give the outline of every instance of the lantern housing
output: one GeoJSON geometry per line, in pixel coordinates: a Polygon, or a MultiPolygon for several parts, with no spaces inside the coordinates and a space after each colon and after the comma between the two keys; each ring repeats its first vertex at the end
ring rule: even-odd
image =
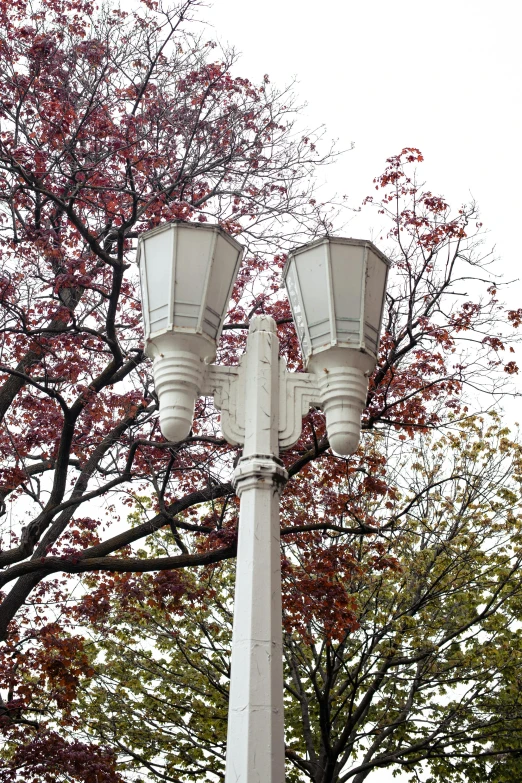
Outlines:
{"type": "Polygon", "coordinates": [[[186,437],[191,430],[195,401],[202,389],[205,366],[213,360],[242,256],[242,246],[217,225],[197,224],[174,221],[157,227],[141,235],[139,239],[137,259],[140,273],[145,333],[145,352],[153,361],[154,381],[160,404],[160,424],[162,432],[168,440],[178,441],[186,437]]]}
{"type": "Polygon", "coordinates": [[[366,400],[368,379],[376,364],[389,263],[388,259],[369,241],[334,237],[325,237],[292,250],[289,255],[283,273],[305,365],[317,378],[331,446],[336,453],[346,455],[355,452],[359,439],[361,414],[366,400]]]}

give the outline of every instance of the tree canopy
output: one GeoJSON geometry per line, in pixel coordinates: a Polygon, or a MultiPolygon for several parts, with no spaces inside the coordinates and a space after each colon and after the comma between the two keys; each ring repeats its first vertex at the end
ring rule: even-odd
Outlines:
{"type": "MultiPolygon", "coordinates": [[[[522,645],[518,631],[522,593],[521,511],[522,449],[494,414],[468,421],[440,437],[423,437],[404,444],[400,452],[388,437],[381,434],[372,445],[387,459],[386,471],[396,523],[377,543],[369,537],[349,541],[341,534],[321,531],[309,534],[306,548],[298,537],[286,538],[283,553],[284,636],[287,780],[326,783],[366,780],[376,768],[401,769],[415,780],[423,762],[432,781],[508,780],[520,755],[522,645]]],[[[51,667],[42,670],[45,681],[33,693],[32,715],[40,714],[45,731],[35,735],[52,747],[61,732],[103,749],[106,769],[116,770],[114,780],[144,781],[221,779],[224,771],[234,577],[230,562],[196,571],[173,571],[147,575],[123,574],[85,579],[86,595],[77,603],[73,617],[82,629],[84,641],[67,659],[69,680],[51,667]],[[71,678],[79,689],[70,700],[71,678]]],[[[143,556],[161,555],[176,548],[169,532],[159,531],[148,539],[143,556]]],[[[386,515],[379,493],[365,493],[362,502],[372,516],[386,515]]],[[[9,764],[34,774],[24,747],[9,758],[9,764]]],[[[283,525],[292,519],[299,492],[286,492],[283,525]]],[[[362,475],[347,475],[339,490],[352,493],[365,481],[362,475]]],[[[300,481],[316,483],[322,475],[312,461],[300,481]]],[[[21,680],[34,676],[35,660],[21,660],[21,680]]],[[[145,499],[140,518],[151,501],[145,499]]]]}

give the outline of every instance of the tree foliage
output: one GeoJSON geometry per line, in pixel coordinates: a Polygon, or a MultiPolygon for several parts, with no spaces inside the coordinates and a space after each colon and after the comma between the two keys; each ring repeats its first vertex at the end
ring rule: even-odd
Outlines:
{"type": "MultiPolygon", "coordinates": [[[[230,483],[230,470],[238,451],[224,443],[211,400],[199,400],[192,434],[183,443],[167,443],[160,435],[150,366],[144,358],[135,255],[138,234],[170,219],[218,222],[247,246],[219,350],[219,361],[236,364],[242,352],[249,318],[260,310],[276,317],[283,354],[291,370],[301,368],[296,336],[278,280],[288,247],[331,230],[329,208],[315,193],[315,170],[335,156],[315,134],[298,132],[292,94],[272,88],[267,76],[259,86],[235,74],[234,56],[195,36],[191,20],[199,4],[194,0],[166,10],[146,1],[131,13],[79,0],[0,1],[0,448],[1,458],[0,636],[5,642],[0,663],[1,713],[12,764],[4,780],[26,779],[77,780],[118,779],[113,750],[82,745],[39,718],[55,702],[72,722],[78,687],[92,665],[82,634],[70,631],[76,619],[75,574],[90,573],[88,595],[80,600],[83,616],[95,619],[120,588],[183,591],[204,575],[235,556],[237,501],[230,483]],[[70,764],[51,769],[51,759],[66,756],[62,743],[69,742],[70,764]]],[[[356,603],[331,575],[350,580],[358,548],[365,552],[367,576],[396,573],[396,554],[388,555],[389,536],[402,524],[382,442],[402,443],[466,415],[466,389],[496,392],[517,366],[504,357],[509,347],[500,327],[504,319],[474,203],[455,210],[416,179],[421,152],[407,147],[389,160],[365,209],[376,207],[385,249],[393,261],[380,358],[370,383],[364,419],[365,448],[346,461],[331,455],[321,412],[314,410],[305,419],[302,439],[283,456],[290,478],[283,503],[283,538],[300,570],[285,561],[287,624],[309,643],[317,626],[332,641],[358,625],[356,603]]],[[[515,311],[508,316],[515,327],[520,321],[515,311]]]]}
{"type": "MultiPolygon", "coordinates": [[[[284,593],[287,780],[320,783],[365,780],[377,768],[403,769],[415,781],[422,762],[428,771],[426,781],[508,780],[520,753],[522,647],[518,631],[522,593],[521,509],[522,449],[496,417],[475,418],[441,437],[418,438],[398,451],[385,435],[377,439],[380,454],[388,456],[386,475],[392,489],[396,523],[377,543],[369,537],[348,544],[342,535],[320,532],[308,535],[308,549],[297,538],[284,542],[284,593]]],[[[228,563],[194,572],[173,571],[143,576],[124,574],[86,582],[92,590],[75,609],[85,633],[84,649],[93,671],[82,672],[79,694],[65,721],[66,729],[89,745],[96,741],[116,758],[122,780],[194,780],[220,778],[224,771],[234,573],[228,563]]],[[[161,531],[149,542],[148,556],[173,549],[172,537],[161,531]]],[[[377,493],[365,493],[363,503],[375,518],[389,515],[377,493]]],[[[353,493],[365,478],[347,475],[340,489],[353,493]]],[[[296,493],[288,493],[284,522],[292,518],[296,493]]],[[[320,479],[320,473],[311,462],[303,482],[320,479]]],[[[39,700],[52,695],[47,687],[39,700]]]]}

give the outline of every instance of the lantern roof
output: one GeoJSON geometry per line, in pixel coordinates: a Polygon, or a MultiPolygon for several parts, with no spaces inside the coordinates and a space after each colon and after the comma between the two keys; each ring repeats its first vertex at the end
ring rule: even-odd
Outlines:
{"type": "Polygon", "coordinates": [[[143,239],[148,238],[177,227],[181,227],[194,230],[204,230],[217,232],[227,241],[239,251],[243,251],[243,246],[219,225],[215,224],[195,222],[190,222],[179,219],[175,219],[164,222],[157,226],[142,233],[138,238],[138,245],[136,261],[139,267],[141,256],[141,246],[143,239]]]}
{"type": "Polygon", "coordinates": [[[306,251],[327,243],[346,244],[346,245],[366,247],[370,250],[385,263],[387,267],[391,266],[390,260],[369,240],[329,236],[325,236],[294,248],[290,251],[282,272],[283,279],[285,280],[292,257],[306,251]]]}

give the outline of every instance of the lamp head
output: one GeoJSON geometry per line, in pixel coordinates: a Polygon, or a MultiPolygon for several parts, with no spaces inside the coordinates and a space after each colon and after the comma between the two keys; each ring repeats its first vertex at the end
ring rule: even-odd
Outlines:
{"type": "Polygon", "coordinates": [[[376,364],[389,263],[388,259],[369,241],[334,237],[324,237],[290,251],[283,275],[306,367],[317,376],[331,447],[337,453],[346,456],[356,451],[359,439],[361,414],[366,401],[368,378],[376,364]]]}
{"type": "Polygon", "coordinates": [[[179,441],[188,435],[191,429],[195,401],[201,392],[205,366],[214,359],[232,290],[241,261],[243,247],[218,225],[184,223],[179,220],[157,226],[139,237],[137,260],[139,264],[145,334],[145,352],[153,361],[154,378],[160,406],[160,424],[162,432],[168,440],[179,441]]]}

